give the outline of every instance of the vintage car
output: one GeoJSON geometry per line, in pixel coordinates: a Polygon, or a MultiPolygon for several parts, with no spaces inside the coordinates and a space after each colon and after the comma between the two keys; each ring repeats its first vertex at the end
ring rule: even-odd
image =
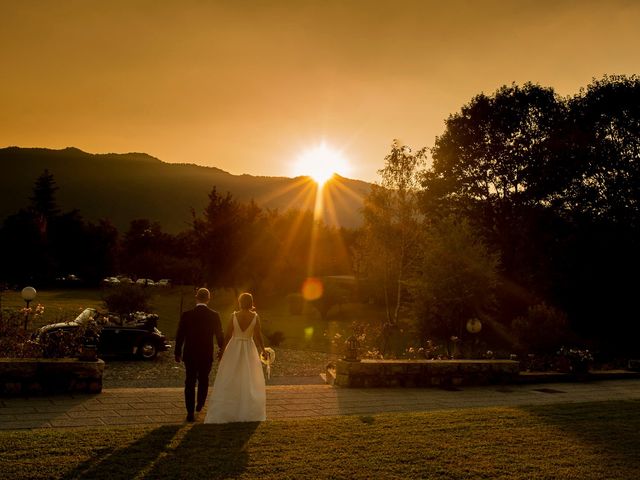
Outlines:
{"type": "Polygon", "coordinates": [[[159,352],[167,350],[171,347],[166,338],[157,328],[158,315],[142,312],[137,312],[131,315],[122,317],[112,314],[101,315],[95,309],[87,308],[72,321],[47,325],[40,328],[34,335],[35,341],[42,341],[46,335],[62,330],[77,329],[93,321],[98,323],[101,327],[98,342],[98,355],[102,357],[111,356],[132,356],[144,359],[154,359],[159,352]]]}

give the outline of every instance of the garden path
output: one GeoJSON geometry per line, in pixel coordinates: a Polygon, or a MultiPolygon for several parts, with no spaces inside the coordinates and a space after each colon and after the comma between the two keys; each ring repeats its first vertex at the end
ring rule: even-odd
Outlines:
{"type": "MultiPolygon", "coordinates": [[[[561,383],[453,388],[448,390],[431,388],[417,389],[343,389],[325,385],[268,385],[267,390],[267,419],[274,420],[342,415],[368,415],[390,412],[413,412],[497,406],[522,406],[561,403],[592,402],[614,400],[640,400],[640,379],[624,379],[575,383],[561,383]]],[[[20,429],[117,425],[164,424],[185,422],[182,388],[113,388],[96,395],[53,396],[28,398],[0,398],[0,429],[20,429]]],[[[205,410],[199,414],[197,421],[203,421],[205,410]]]]}

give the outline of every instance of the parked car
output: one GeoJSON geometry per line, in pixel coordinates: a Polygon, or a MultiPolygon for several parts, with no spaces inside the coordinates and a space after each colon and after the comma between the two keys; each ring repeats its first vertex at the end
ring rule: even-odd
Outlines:
{"type": "Polygon", "coordinates": [[[102,324],[98,344],[98,356],[132,356],[144,359],[154,359],[159,352],[168,350],[171,346],[164,335],[157,328],[158,315],[142,312],[138,312],[122,318],[115,314],[100,315],[95,309],[87,308],[72,321],[47,325],[40,328],[34,335],[35,341],[42,341],[45,336],[60,330],[69,330],[79,328],[92,321],[100,322],[100,318],[107,318],[102,324]]]}
{"type": "Polygon", "coordinates": [[[170,287],[171,285],[171,280],[169,279],[161,279],[156,282],[156,286],[165,287],[170,287]]]}
{"type": "Polygon", "coordinates": [[[103,284],[108,286],[121,284],[120,283],[120,281],[118,278],[114,277],[108,277],[102,280],[102,282],[103,284]]]}
{"type": "Polygon", "coordinates": [[[156,285],[154,281],[152,279],[142,278],[138,278],[135,283],[138,285],[147,286],[154,286],[156,285]]]}

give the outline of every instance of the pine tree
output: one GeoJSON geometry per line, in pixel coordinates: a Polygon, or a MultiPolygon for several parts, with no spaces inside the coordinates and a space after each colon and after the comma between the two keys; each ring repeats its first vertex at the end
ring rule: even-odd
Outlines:
{"type": "Polygon", "coordinates": [[[32,196],[30,197],[31,205],[31,209],[34,214],[41,235],[46,236],[49,223],[54,217],[58,216],[60,212],[55,199],[55,193],[58,189],[53,176],[46,168],[43,173],[38,178],[35,183],[32,196]]]}

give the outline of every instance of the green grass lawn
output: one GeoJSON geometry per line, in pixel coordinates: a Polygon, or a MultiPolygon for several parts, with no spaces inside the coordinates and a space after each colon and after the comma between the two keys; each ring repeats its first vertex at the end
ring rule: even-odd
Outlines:
{"type": "Polygon", "coordinates": [[[296,479],[341,478],[530,479],[637,479],[640,463],[640,401],[558,405],[526,408],[482,408],[414,414],[390,414],[361,417],[331,417],[294,421],[270,421],[262,424],[186,425],[151,427],[116,427],[0,432],[0,478],[25,479],[66,478],[109,479],[204,478],[287,478],[296,479]]]}
{"type": "MultiPolygon", "coordinates": [[[[350,304],[334,307],[330,312],[328,320],[322,320],[316,310],[307,304],[301,316],[289,313],[286,297],[274,304],[264,306],[256,299],[258,309],[266,332],[282,331],[286,340],[281,346],[289,348],[331,352],[334,347],[330,341],[336,333],[349,334],[351,322],[358,318],[375,318],[380,314],[371,305],[350,304]]],[[[102,298],[104,290],[98,289],[70,289],[66,290],[40,290],[34,304],[42,303],[45,307],[44,315],[37,320],[36,326],[52,323],[71,320],[84,308],[90,307],[104,309],[102,298]]],[[[152,290],[151,304],[153,311],[159,315],[159,329],[172,340],[175,336],[181,305],[184,310],[191,308],[195,305],[193,288],[188,286],[177,286],[169,289],[157,288],[152,290]]],[[[215,291],[210,306],[221,313],[224,328],[237,306],[234,294],[229,290],[215,291]]],[[[19,292],[10,291],[2,293],[2,309],[20,309],[24,304],[19,292]]]]}

